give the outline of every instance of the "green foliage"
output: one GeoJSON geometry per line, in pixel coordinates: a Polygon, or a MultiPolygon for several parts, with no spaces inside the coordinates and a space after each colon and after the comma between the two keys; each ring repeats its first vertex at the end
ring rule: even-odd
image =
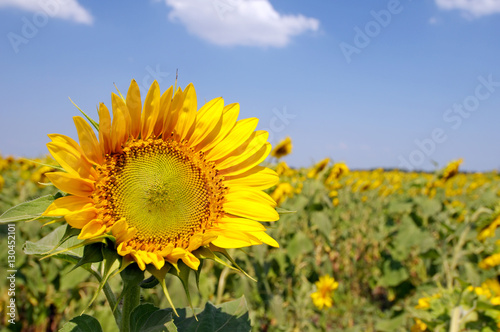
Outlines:
{"type": "MultiPolygon", "coordinates": [[[[280,249],[264,245],[218,252],[205,247],[194,253],[204,261],[202,269],[190,278],[191,270],[181,263],[176,268],[150,271],[135,278],[105,237],[92,244],[77,239],[78,230],[58,223],[41,226],[39,221],[20,222],[38,217],[53,199],[54,187],[40,185],[43,175],[34,182],[30,176],[39,168],[20,163],[2,171],[5,184],[0,195],[0,220],[0,248],[7,248],[7,223],[16,222],[16,295],[20,325],[7,327],[14,331],[85,331],[85,324],[92,326],[92,331],[117,331],[116,324],[127,318],[120,316],[126,299],[118,293],[116,298],[110,295],[110,289],[142,289],[140,305],[130,309],[130,331],[216,331],[352,331],[408,331],[419,321],[432,331],[496,331],[500,315],[500,289],[496,290],[494,281],[500,273],[500,268],[480,269],[478,265],[485,257],[500,252],[497,242],[500,238],[493,230],[491,236],[479,241],[478,234],[492,224],[499,214],[500,177],[496,173],[478,174],[459,174],[445,181],[437,175],[380,170],[352,172],[327,182],[331,169],[326,169],[315,178],[307,178],[308,169],[294,170],[281,176],[281,181],[291,183],[297,190],[280,205],[280,221],[268,224],[269,234],[279,242],[280,249]],[[311,295],[316,289],[315,282],[323,275],[333,276],[339,284],[333,295],[333,307],[317,309],[311,301],[311,295]],[[168,308],[172,307],[163,291],[167,289],[177,307],[187,307],[192,302],[196,319],[191,308],[177,309],[178,317],[168,308]],[[132,279],[124,283],[117,276],[119,271],[132,279]],[[49,252],[53,257],[39,260],[49,252]],[[239,268],[256,280],[245,277],[239,268]],[[37,198],[36,203],[22,204],[37,198]]],[[[6,279],[0,283],[0,308],[6,308],[6,279]]],[[[0,325],[7,326],[6,315],[0,314],[0,325]]],[[[6,257],[0,257],[0,265],[7,266],[6,257]]]]}

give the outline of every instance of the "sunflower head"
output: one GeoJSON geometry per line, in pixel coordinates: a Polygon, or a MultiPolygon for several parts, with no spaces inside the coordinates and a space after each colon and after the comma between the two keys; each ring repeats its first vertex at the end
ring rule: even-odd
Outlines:
{"type": "Polygon", "coordinates": [[[331,307],[333,304],[333,293],[338,287],[338,282],[336,282],[334,278],[327,275],[323,275],[315,284],[316,288],[316,292],[312,293],[311,297],[315,306],[320,310],[326,307],[331,307]]]}
{"type": "Polygon", "coordinates": [[[237,248],[265,243],[277,247],[277,242],[268,235],[261,221],[270,222],[278,220],[275,201],[262,190],[278,183],[277,173],[259,165],[271,151],[267,132],[256,130],[258,120],[254,118],[238,120],[239,104],[224,105],[223,98],[213,99],[199,108],[194,87],[190,83],[184,90],[171,87],[162,94],[156,81],[151,85],[143,104],[137,82],[132,80],[126,97],[112,93],[111,112],[101,103],[98,110],[99,121],[86,120],[78,116],[74,117],[79,142],[60,134],[49,134],[51,142],[47,144],[49,151],[65,171],[46,173],[49,180],[66,195],[55,200],[44,212],[45,216],[62,216],[71,227],[80,230],[78,238],[90,242],[107,237],[113,241],[115,250],[127,264],[135,262],[141,270],[151,269],[159,271],[168,265],[176,267],[179,260],[192,269],[198,269],[201,259],[207,256],[207,252],[224,252],[224,248],[237,248]]]}
{"type": "Polygon", "coordinates": [[[271,156],[276,158],[279,159],[291,153],[292,151],[292,142],[290,137],[286,137],[286,138],[278,143],[271,152],[271,156]]]}

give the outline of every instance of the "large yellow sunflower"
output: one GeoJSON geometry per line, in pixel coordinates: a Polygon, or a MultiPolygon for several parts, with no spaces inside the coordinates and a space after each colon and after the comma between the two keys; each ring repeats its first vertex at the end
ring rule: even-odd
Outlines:
{"type": "Polygon", "coordinates": [[[259,221],[275,221],[279,219],[274,200],[261,190],[274,186],[278,181],[277,173],[259,165],[271,151],[267,131],[256,131],[257,118],[238,120],[239,104],[225,105],[222,98],[212,99],[198,110],[195,90],[192,84],[176,91],[171,87],[161,95],[157,81],[152,84],[142,105],[138,84],[132,79],[126,98],[112,93],[112,118],[105,104],[99,104],[98,138],[88,122],[78,115],[74,119],[80,144],[69,137],[58,134],[49,135],[51,142],[47,144],[49,151],[66,172],[56,172],[45,174],[58,189],[70,195],[56,199],[44,212],[44,216],[63,216],[68,224],[80,230],[79,239],[94,239],[105,234],[114,236],[117,254],[137,263],[142,271],[150,264],[160,270],[167,262],[176,264],[179,259],[192,269],[197,269],[201,261],[192,253],[198,248],[209,245],[213,248],[237,248],[264,243],[277,247],[278,243],[265,233],[265,228],[259,221]]]}

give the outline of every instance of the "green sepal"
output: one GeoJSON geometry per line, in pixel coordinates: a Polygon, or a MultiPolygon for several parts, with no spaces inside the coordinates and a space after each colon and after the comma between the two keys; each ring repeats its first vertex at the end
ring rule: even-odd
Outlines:
{"type": "MultiPolygon", "coordinates": [[[[98,289],[97,289],[89,303],[82,313],[90,307],[96,299],[114,270],[118,269],[120,265],[119,257],[117,253],[113,250],[108,248],[108,246],[102,246],[102,265],[101,278],[98,289]]],[[[115,309],[113,307],[113,312],[115,309]]]]}
{"type": "Polygon", "coordinates": [[[0,217],[0,224],[7,223],[17,222],[22,221],[32,221],[36,219],[46,219],[50,220],[55,218],[53,217],[42,217],[42,214],[47,208],[56,198],[52,195],[46,195],[33,200],[22,203],[15,206],[9,209],[3,213],[0,217]]]}
{"type": "MultiPolygon", "coordinates": [[[[172,274],[180,279],[184,288],[188,301],[190,307],[193,311],[193,313],[194,313],[194,309],[190,295],[189,288],[189,276],[192,269],[180,260],[177,263],[178,270],[174,269],[169,269],[168,273],[172,274]]],[[[194,314],[195,317],[196,319],[196,314],[194,314]]]]}
{"type": "Polygon", "coordinates": [[[69,99],[74,106],[82,113],[85,117],[94,127],[98,132],[99,130],[99,124],[91,118],[82,110],[69,98],[69,99]]]}
{"type": "Polygon", "coordinates": [[[103,243],[93,243],[95,244],[88,245],[84,247],[84,250],[83,255],[79,261],[73,267],[70,271],[70,272],[81,266],[85,264],[99,262],[103,260],[103,256],[102,252],[104,245],[103,243]]]}
{"type": "Polygon", "coordinates": [[[234,267],[250,279],[255,282],[257,282],[257,280],[252,277],[237,264],[234,260],[227,252],[224,248],[220,248],[212,244],[210,244],[209,247],[212,252],[217,252],[221,254],[227,258],[234,266],[234,267]]]}
{"type": "Polygon", "coordinates": [[[154,276],[150,276],[150,277],[142,281],[139,286],[142,288],[147,289],[153,288],[159,284],[159,281],[154,276]]]}
{"type": "Polygon", "coordinates": [[[193,254],[200,260],[200,262],[205,259],[209,259],[214,261],[231,269],[235,271],[240,271],[240,270],[229,264],[225,261],[218,257],[213,251],[206,247],[201,247],[194,251],[193,250],[193,254]]]}
{"type": "Polygon", "coordinates": [[[169,293],[167,288],[166,285],[165,279],[166,275],[172,267],[172,265],[167,263],[165,263],[165,265],[159,270],[155,267],[151,265],[147,265],[147,270],[157,279],[168,301],[176,316],[179,316],[176,310],[169,293]]]}
{"type": "Polygon", "coordinates": [[[198,291],[200,291],[199,284],[201,271],[203,266],[203,260],[200,260],[200,265],[199,265],[197,270],[194,270],[196,279],[196,284],[198,291]]]}
{"type": "Polygon", "coordinates": [[[291,211],[278,207],[277,206],[276,211],[279,215],[292,214],[296,213],[298,211],[291,211]]]}

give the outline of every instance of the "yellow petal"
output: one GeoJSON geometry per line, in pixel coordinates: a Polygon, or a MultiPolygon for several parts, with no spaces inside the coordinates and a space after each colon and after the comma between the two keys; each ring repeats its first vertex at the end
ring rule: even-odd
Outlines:
{"type": "Polygon", "coordinates": [[[113,93],[112,95],[113,105],[113,117],[111,131],[111,144],[113,152],[122,152],[122,145],[127,141],[129,133],[129,129],[127,121],[127,117],[130,117],[127,110],[125,105],[119,96],[113,93]]]}
{"type": "Polygon", "coordinates": [[[171,102],[170,110],[169,114],[165,119],[163,133],[163,137],[169,137],[173,132],[177,122],[178,118],[179,111],[182,107],[184,99],[184,94],[181,88],[178,88],[171,102]]]}
{"type": "Polygon", "coordinates": [[[218,221],[217,226],[218,228],[227,230],[244,231],[254,231],[252,232],[261,231],[265,231],[266,229],[261,223],[256,221],[244,218],[235,217],[231,217],[227,216],[228,217],[223,217],[218,221]]]}
{"type": "Polygon", "coordinates": [[[45,174],[50,181],[59,189],[67,193],[78,196],[87,197],[93,193],[94,189],[94,182],[73,175],[69,173],[59,172],[53,172],[45,174]]]}
{"type": "Polygon", "coordinates": [[[184,100],[181,108],[178,113],[177,123],[175,127],[175,131],[178,136],[178,139],[181,141],[185,139],[188,139],[195,122],[196,117],[197,105],[197,100],[196,93],[194,87],[191,82],[186,88],[184,92],[184,100]]]}
{"type": "Polygon", "coordinates": [[[200,264],[200,263],[199,259],[194,256],[191,252],[189,252],[182,248],[174,248],[171,253],[168,257],[169,261],[173,262],[173,263],[177,262],[178,259],[180,259],[193,270],[197,270],[200,264]]]}
{"type": "Polygon", "coordinates": [[[195,130],[190,138],[189,145],[191,146],[195,146],[202,142],[206,137],[210,135],[219,124],[222,124],[222,112],[224,107],[224,103],[223,99],[219,97],[208,102],[202,106],[196,115],[196,126],[195,130]]]}
{"type": "Polygon", "coordinates": [[[265,202],[250,201],[240,200],[236,200],[230,201],[224,203],[223,207],[225,212],[233,215],[259,221],[275,221],[279,219],[279,216],[275,209],[265,202]]]}
{"type": "Polygon", "coordinates": [[[256,127],[258,123],[258,118],[250,118],[248,119],[239,120],[234,127],[224,139],[207,153],[206,152],[206,156],[208,160],[217,160],[232,152],[243,144],[252,134],[256,127]]]}
{"type": "Polygon", "coordinates": [[[199,148],[203,151],[208,151],[212,148],[220,143],[228,134],[234,127],[239,113],[239,104],[234,103],[225,106],[223,110],[222,121],[218,123],[212,132],[199,144],[199,148]]]}
{"type": "Polygon", "coordinates": [[[269,188],[279,183],[279,177],[277,173],[272,169],[260,166],[256,166],[241,174],[234,176],[226,176],[224,180],[225,185],[229,187],[234,186],[248,186],[257,189],[261,190],[269,188]]]}
{"type": "Polygon", "coordinates": [[[90,163],[83,156],[81,150],[76,150],[72,147],[64,143],[58,141],[54,141],[46,144],[49,151],[54,158],[68,173],[73,175],[76,177],[90,178],[91,177],[97,177],[97,173],[90,163]]]}
{"type": "Polygon", "coordinates": [[[212,242],[215,246],[228,249],[231,248],[240,248],[249,246],[253,245],[257,245],[262,243],[255,238],[247,236],[245,233],[237,231],[231,231],[225,230],[221,231],[216,240],[212,242]]]}
{"type": "Polygon", "coordinates": [[[241,163],[250,157],[258,151],[267,141],[269,135],[267,131],[255,131],[250,137],[242,146],[224,157],[217,162],[217,169],[224,169],[241,163]]]}
{"type": "Polygon", "coordinates": [[[166,118],[171,115],[169,114],[171,113],[170,108],[172,100],[172,96],[173,88],[172,85],[168,90],[163,93],[160,98],[160,107],[155,127],[153,132],[155,136],[160,136],[163,132],[165,124],[166,118]]]}
{"type": "Polygon", "coordinates": [[[130,253],[134,259],[137,263],[139,268],[143,271],[146,269],[146,265],[144,261],[143,260],[143,256],[138,252],[133,251],[130,253]]]}
{"type": "Polygon", "coordinates": [[[271,143],[267,143],[259,149],[255,154],[245,160],[241,163],[225,169],[220,171],[220,174],[227,176],[233,176],[241,174],[247,171],[256,166],[265,160],[271,150],[271,143]]]}
{"type": "Polygon", "coordinates": [[[103,162],[103,154],[101,148],[94,132],[91,126],[83,118],[79,116],[72,117],[73,118],[77,131],[80,143],[80,145],[86,156],[90,161],[97,165],[101,165],[103,162]]]}
{"type": "Polygon", "coordinates": [[[50,205],[42,215],[47,216],[64,216],[72,212],[81,210],[90,205],[93,205],[93,201],[91,199],[77,196],[66,196],[57,199],[50,205]]]}
{"type": "Polygon", "coordinates": [[[102,102],[99,105],[99,140],[101,144],[102,151],[106,154],[111,152],[112,145],[111,144],[111,119],[110,114],[106,106],[102,102]]]}
{"type": "Polygon", "coordinates": [[[68,224],[75,228],[82,229],[85,225],[97,217],[97,210],[93,207],[89,208],[78,211],[73,212],[66,215],[65,218],[68,224]]]}
{"type": "Polygon", "coordinates": [[[160,89],[156,79],[151,85],[146,97],[142,114],[141,115],[141,123],[142,127],[141,132],[141,137],[144,141],[149,138],[153,132],[158,116],[160,105],[160,89]]]}
{"type": "Polygon", "coordinates": [[[257,238],[262,242],[274,247],[278,248],[279,246],[278,242],[266,233],[262,231],[260,232],[251,232],[251,235],[255,236],[257,238]]]}
{"type": "Polygon", "coordinates": [[[276,207],[276,202],[271,197],[271,196],[261,190],[257,190],[253,188],[237,187],[231,187],[228,191],[226,195],[225,195],[227,202],[236,201],[249,201],[261,203],[271,205],[269,206],[276,207]]]}
{"type": "Polygon", "coordinates": [[[130,135],[135,138],[137,138],[141,131],[141,117],[142,105],[139,87],[137,83],[133,78],[129,87],[126,98],[126,105],[130,115],[130,135]]]}
{"type": "Polygon", "coordinates": [[[102,224],[99,220],[94,219],[85,225],[82,229],[78,237],[78,239],[88,239],[96,237],[103,234],[106,230],[106,226],[102,224]]]}

